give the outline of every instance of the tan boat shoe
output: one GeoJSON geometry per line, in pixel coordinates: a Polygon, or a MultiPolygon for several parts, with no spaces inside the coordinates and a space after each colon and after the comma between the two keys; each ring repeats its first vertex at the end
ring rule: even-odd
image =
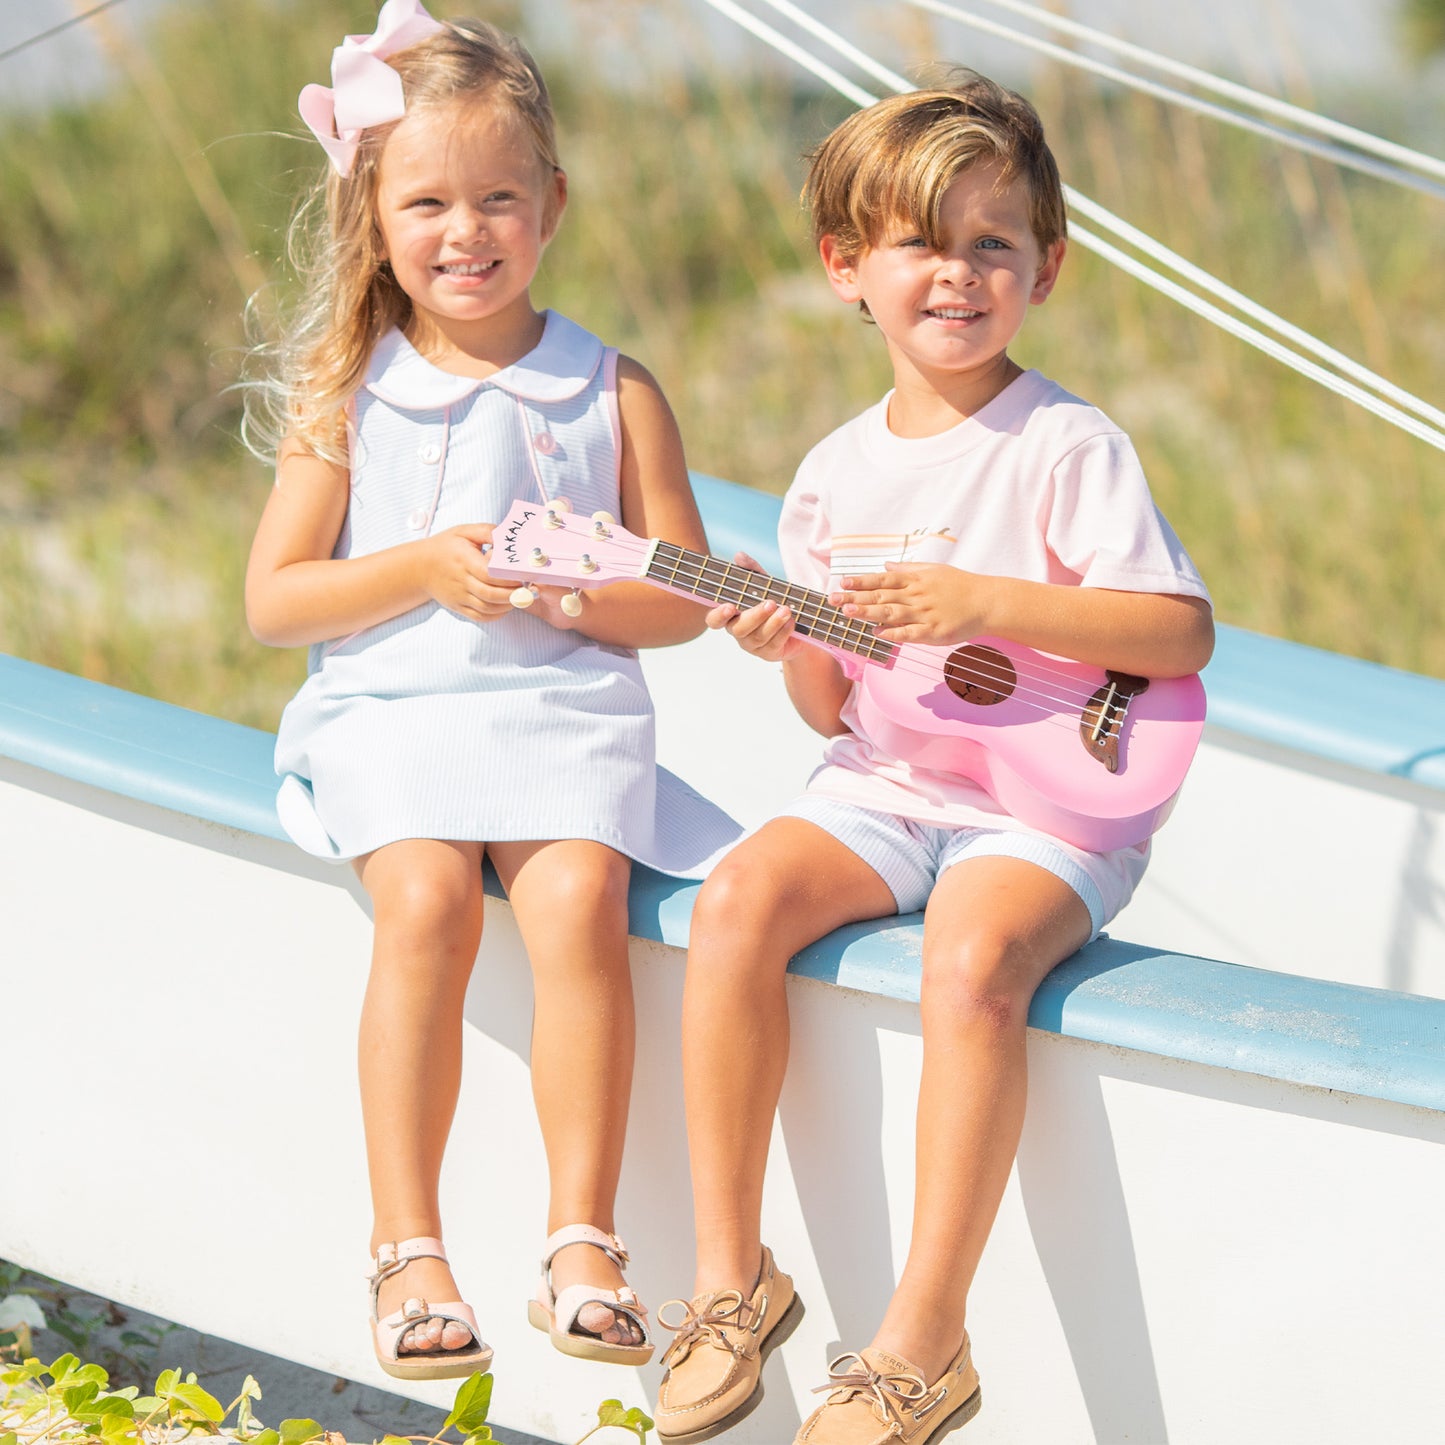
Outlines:
{"type": "Polygon", "coordinates": [[[749,1298],[734,1290],[704,1294],[691,1301],[670,1300],[658,1311],[658,1322],[676,1335],[662,1358],[664,1373],[653,1414],[658,1438],[670,1445],[694,1445],[723,1433],[751,1412],[763,1398],[761,1371],[769,1353],[790,1336],[805,1311],[789,1276],[777,1270],[771,1251],[764,1247],[759,1278],[749,1298]],[[673,1305],[683,1308],[683,1317],[674,1325],[665,1318],[666,1311],[673,1305]]]}
{"type": "Polygon", "coordinates": [[[940,1440],[948,1432],[970,1421],[982,1405],[979,1378],[972,1364],[970,1343],[966,1334],[959,1352],[935,1383],[926,1386],[919,1370],[902,1358],[874,1348],[840,1356],[829,1365],[830,1383],[817,1389],[831,1391],[826,1401],[802,1424],[793,1445],[919,1445],[940,1440]]]}

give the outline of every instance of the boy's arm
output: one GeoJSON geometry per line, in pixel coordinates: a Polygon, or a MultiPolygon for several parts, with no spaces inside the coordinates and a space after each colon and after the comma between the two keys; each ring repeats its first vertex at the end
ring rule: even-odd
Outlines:
{"type": "MultiPolygon", "coordinates": [[[[787,607],[770,600],[743,611],[729,602],[712,609],[705,615],[708,627],[727,630],[745,651],[764,660],[781,662],[787,694],[802,719],[815,731],[829,738],[848,731],[841,719],[841,711],[852,684],[834,654],[805,640],[796,632],[793,614],[787,607]]],[[[754,559],[739,551],[734,558],[735,564],[757,571],[762,570],[754,559]]]]}
{"type": "Polygon", "coordinates": [[[882,640],[954,645],[978,636],[997,636],[1087,664],[1155,678],[1184,676],[1200,671],[1212,655],[1214,632],[1210,603],[1198,597],[1034,582],[979,574],[937,563],[888,564],[885,572],[843,578],[843,589],[829,598],[847,614],[875,624],[882,640]]]}

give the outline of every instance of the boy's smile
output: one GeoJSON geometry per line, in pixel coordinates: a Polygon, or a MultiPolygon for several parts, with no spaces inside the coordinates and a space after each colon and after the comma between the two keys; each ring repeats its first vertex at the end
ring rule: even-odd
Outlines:
{"type": "Polygon", "coordinates": [[[1031,228],[1028,190],[1021,181],[1000,188],[996,162],[964,170],[944,193],[939,216],[939,244],[936,248],[906,220],[894,221],[877,243],[851,259],[840,255],[832,237],[823,237],[821,252],[833,288],[844,301],[864,302],[890,348],[899,400],[906,411],[910,397],[942,404],[923,407],[940,422],[922,421],[925,429],[936,430],[978,410],[1018,373],[1006,349],[1022,326],[1029,304],[1041,304],[1052,288],[1065,252],[1062,240],[1043,252],[1031,228]]]}

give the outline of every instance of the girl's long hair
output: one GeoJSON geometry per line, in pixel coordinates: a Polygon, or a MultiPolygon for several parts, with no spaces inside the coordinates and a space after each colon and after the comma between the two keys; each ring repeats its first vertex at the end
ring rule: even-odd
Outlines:
{"type": "MultiPolygon", "coordinates": [[[[384,259],[376,215],[382,150],[395,122],[364,130],[349,174],[342,178],[329,167],[300,203],[287,233],[287,258],[299,285],[296,301],[280,319],[278,339],[260,339],[250,348],[251,374],[246,379],[242,439],[252,453],[269,462],[287,438],[329,461],[347,464],[347,405],[362,382],[373,347],[388,330],[409,325],[412,307],[384,259]]],[[[484,21],[449,21],[446,29],[387,59],[402,78],[407,112],[472,99],[479,107],[494,106],[520,123],[548,175],[558,169],[554,120],[546,85],[534,60],[517,40],[484,21]]],[[[248,317],[253,331],[264,328],[259,298],[253,298],[248,317]]]]}

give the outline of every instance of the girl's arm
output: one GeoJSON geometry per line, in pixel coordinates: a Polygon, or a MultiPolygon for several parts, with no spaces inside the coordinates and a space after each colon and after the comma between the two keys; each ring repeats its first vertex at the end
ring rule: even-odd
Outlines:
{"type": "Polygon", "coordinates": [[[480,622],[506,614],[513,583],[489,579],[481,547],[492,537],[491,525],[462,526],[360,558],[336,559],[331,556],[346,515],[350,482],[346,468],[320,458],[293,438],[284,443],[278,457],[277,479],[258,526],[247,569],[245,596],[248,623],[257,640],[273,646],[297,646],[342,637],[389,619],[431,600],[480,622]]]}
{"type": "Polygon", "coordinates": [[[1184,676],[1200,671],[1212,655],[1214,636],[1212,610],[1204,599],[1186,595],[1142,593],[1036,582],[970,573],[943,563],[888,564],[885,572],[843,578],[843,590],[829,596],[847,614],[875,624],[882,640],[948,645],[991,634],[1088,664],[1154,678],[1184,676]]]}
{"type": "MultiPolygon", "coordinates": [[[[622,524],[632,533],[645,538],[658,537],[691,550],[706,551],[705,534],[687,474],[682,442],[673,414],[656,381],[645,368],[625,355],[618,360],[618,405],[622,436],[620,475],[622,524]]],[[[560,600],[569,588],[538,587],[538,602],[530,610],[558,628],[574,629],[599,642],[634,647],[667,645],[686,641],[702,633],[705,614],[697,602],[642,583],[623,582],[584,593],[583,612],[573,620],[561,612],[560,600]]]]}

